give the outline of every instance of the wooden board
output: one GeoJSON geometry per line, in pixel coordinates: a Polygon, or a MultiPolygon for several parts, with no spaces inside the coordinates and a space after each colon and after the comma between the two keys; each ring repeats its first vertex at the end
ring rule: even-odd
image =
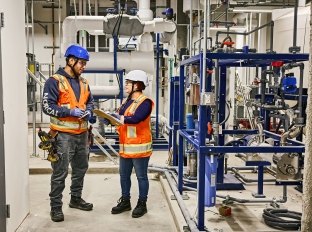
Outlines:
{"type": "Polygon", "coordinates": [[[109,114],[104,112],[105,111],[98,109],[96,109],[92,111],[94,112],[94,113],[100,117],[104,118],[110,121],[112,125],[117,126],[124,125],[120,120],[114,117],[109,114]]]}

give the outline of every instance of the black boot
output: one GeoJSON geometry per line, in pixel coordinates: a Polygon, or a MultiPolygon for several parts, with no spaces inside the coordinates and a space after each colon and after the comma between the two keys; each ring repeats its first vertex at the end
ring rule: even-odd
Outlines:
{"type": "Polygon", "coordinates": [[[131,205],[130,198],[126,198],[122,196],[117,202],[118,203],[117,206],[113,207],[111,211],[112,214],[119,214],[123,212],[131,210],[131,205]]]}
{"type": "Polygon", "coordinates": [[[142,216],[146,213],[147,213],[146,202],[146,200],[141,200],[139,199],[137,204],[135,208],[132,213],[132,217],[134,218],[138,218],[142,216]]]}
{"type": "Polygon", "coordinates": [[[89,211],[93,209],[93,205],[92,203],[88,203],[86,202],[80,197],[71,196],[71,201],[70,199],[69,207],[74,208],[81,209],[79,210],[89,211]]]}
{"type": "Polygon", "coordinates": [[[64,221],[64,215],[62,211],[62,207],[52,207],[50,213],[51,220],[55,222],[59,222],[64,221]]]}

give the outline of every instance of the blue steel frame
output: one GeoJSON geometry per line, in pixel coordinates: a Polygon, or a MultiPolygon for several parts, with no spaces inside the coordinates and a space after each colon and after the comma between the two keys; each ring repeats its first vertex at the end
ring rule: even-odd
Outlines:
{"type": "MultiPolygon", "coordinates": [[[[202,70],[203,57],[201,53],[188,59],[182,61],[180,65],[179,90],[180,103],[179,106],[179,124],[178,173],[178,189],[181,195],[183,192],[183,156],[184,154],[183,147],[184,140],[194,145],[197,150],[198,158],[198,168],[197,189],[198,199],[197,226],[199,230],[205,230],[204,218],[205,206],[211,207],[215,205],[216,191],[216,181],[223,181],[224,168],[222,159],[217,160],[217,155],[225,153],[238,153],[236,152],[249,153],[257,152],[266,153],[288,153],[295,152],[300,154],[304,152],[305,148],[304,144],[297,141],[289,141],[290,146],[279,146],[280,136],[269,132],[265,130],[265,136],[278,140],[275,143],[276,146],[270,147],[234,146],[224,146],[224,134],[257,134],[257,130],[244,131],[236,130],[223,130],[219,137],[219,143],[214,146],[206,146],[205,142],[207,135],[207,123],[211,116],[210,107],[203,105],[199,105],[199,138],[195,138],[190,130],[186,130],[184,126],[184,94],[185,90],[184,83],[184,74],[185,66],[190,65],[200,65],[200,70],[202,70]],[[205,197],[205,192],[208,195],[205,197]]],[[[272,61],[282,61],[285,63],[305,61],[309,60],[309,54],[288,54],[244,53],[207,53],[207,68],[213,68],[213,60],[219,60],[220,71],[219,96],[216,100],[219,104],[218,120],[221,121],[225,119],[226,79],[226,69],[229,67],[260,67],[264,68],[270,65],[272,61]]],[[[211,75],[207,75],[205,91],[210,93],[211,89],[211,75]]],[[[200,88],[202,91],[202,82],[203,73],[200,72],[200,88]]],[[[262,189],[258,189],[258,193],[262,193],[262,189]]]]}

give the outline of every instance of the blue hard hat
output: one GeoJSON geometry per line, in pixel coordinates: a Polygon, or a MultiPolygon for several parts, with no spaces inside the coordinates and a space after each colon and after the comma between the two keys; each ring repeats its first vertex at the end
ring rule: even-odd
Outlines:
{"type": "Polygon", "coordinates": [[[79,45],[70,45],[67,49],[65,53],[64,57],[68,57],[73,56],[79,59],[83,59],[84,60],[89,61],[89,52],[84,48],[79,45]]]}

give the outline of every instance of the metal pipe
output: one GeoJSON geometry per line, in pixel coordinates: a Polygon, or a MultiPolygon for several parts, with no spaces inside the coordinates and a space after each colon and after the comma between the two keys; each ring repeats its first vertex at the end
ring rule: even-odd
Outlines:
{"type": "MultiPolygon", "coordinates": [[[[236,175],[234,176],[238,176],[241,179],[246,183],[249,183],[258,182],[258,178],[255,179],[249,178],[244,177],[238,170],[232,167],[233,168],[228,169],[230,170],[236,175]]],[[[276,179],[264,179],[263,182],[276,182],[276,179]]]]}
{"type": "Polygon", "coordinates": [[[178,204],[180,208],[185,220],[189,227],[189,230],[193,232],[199,232],[195,222],[190,215],[179,192],[179,191],[176,186],[170,172],[166,171],[164,173],[166,177],[170,187],[172,191],[176,198],[178,204]]]}
{"type": "Polygon", "coordinates": [[[216,44],[218,44],[218,38],[220,34],[229,34],[242,35],[246,36],[259,30],[265,27],[269,26],[273,27],[274,26],[274,22],[272,21],[256,28],[253,30],[246,32],[231,32],[217,31],[216,34],[216,44]]]}
{"type": "Polygon", "coordinates": [[[45,85],[43,83],[39,81],[35,75],[26,67],[26,70],[28,74],[31,78],[34,78],[32,79],[36,81],[35,82],[39,84],[41,88],[42,87],[45,85]]]}
{"type": "Polygon", "coordinates": [[[207,46],[207,38],[210,37],[210,0],[205,0],[204,7],[204,36],[203,34],[204,40],[203,55],[203,59],[202,74],[202,93],[205,93],[207,72],[206,70],[207,68],[207,46]]]}
{"type": "Polygon", "coordinates": [[[264,199],[245,199],[232,197],[228,195],[227,196],[219,195],[215,195],[218,197],[223,199],[230,200],[240,203],[270,203],[274,204],[279,203],[283,203],[287,202],[287,186],[285,185],[283,185],[283,195],[282,199],[278,200],[274,199],[275,198],[266,200],[264,199]]]}
{"type": "Polygon", "coordinates": [[[34,29],[35,31],[34,26],[34,11],[33,6],[34,8],[33,1],[33,0],[31,2],[31,14],[32,20],[31,18],[32,28],[32,54],[34,54],[34,29]]]}
{"type": "Polygon", "coordinates": [[[296,68],[294,67],[299,67],[300,71],[299,86],[299,91],[298,104],[298,108],[299,114],[297,115],[301,118],[303,113],[302,110],[302,103],[303,87],[304,69],[304,63],[291,63],[282,67],[282,76],[286,75],[285,74],[285,71],[289,69],[296,68]]]}
{"type": "Polygon", "coordinates": [[[294,49],[296,47],[297,39],[297,26],[298,10],[298,0],[295,0],[294,13],[294,23],[293,28],[294,26],[293,33],[293,45],[294,49]]]}
{"type": "Polygon", "coordinates": [[[192,39],[193,35],[192,31],[193,33],[193,1],[190,1],[190,16],[189,14],[190,19],[189,32],[189,56],[192,57],[192,51],[193,41],[192,39]]]}
{"type": "Polygon", "coordinates": [[[281,137],[280,143],[282,147],[283,146],[287,145],[287,138],[292,139],[296,137],[300,134],[301,130],[302,127],[298,126],[299,127],[294,127],[292,128],[288,131],[284,133],[281,137]]]}
{"type": "Polygon", "coordinates": [[[156,35],[156,70],[156,138],[160,137],[159,136],[159,101],[159,81],[160,77],[159,73],[160,59],[160,36],[158,32],[156,35]]]}

